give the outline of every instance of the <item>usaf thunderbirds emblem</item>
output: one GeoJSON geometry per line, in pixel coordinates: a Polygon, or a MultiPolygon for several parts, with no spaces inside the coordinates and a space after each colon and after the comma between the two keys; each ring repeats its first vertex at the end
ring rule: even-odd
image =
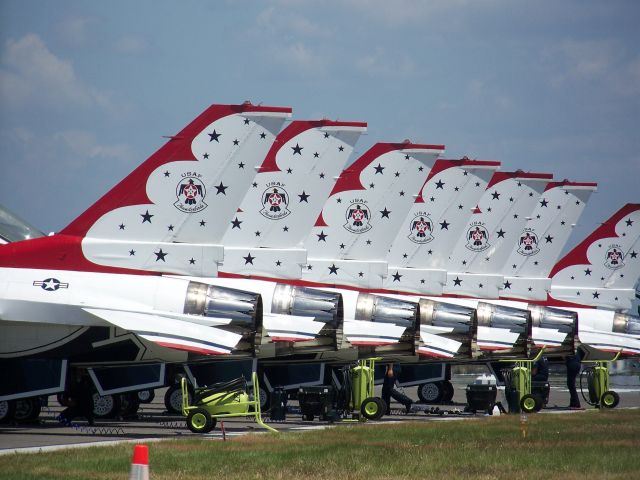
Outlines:
{"type": "Polygon", "coordinates": [[[418,212],[410,222],[410,233],[407,237],[413,242],[419,244],[424,244],[430,242],[434,238],[432,234],[433,232],[433,223],[428,215],[424,212],[418,212]]]}
{"type": "Polygon", "coordinates": [[[268,184],[268,188],[263,192],[261,202],[263,207],[260,211],[261,214],[267,218],[273,220],[278,220],[287,216],[291,213],[288,208],[289,200],[289,196],[283,186],[277,182],[268,184]]]}
{"type": "Polygon", "coordinates": [[[200,179],[201,175],[193,172],[183,173],[181,181],[178,184],[176,190],[177,201],[173,205],[179,210],[186,213],[193,213],[201,211],[207,207],[207,205],[204,201],[206,194],[206,187],[200,179]]]}
{"type": "Polygon", "coordinates": [[[620,245],[614,244],[615,245],[610,245],[605,255],[605,261],[604,265],[608,268],[614,270],[624,267],[623,259],[625,258],[620,245]]]}
{"type": "Polygon", "coordinates": [[[68,288],[69,284],[60,282],[57,278],[48,278],[42,281],[34,281],[32,286],[40,286],[43,290],[48,291],[55,291],[61,288],[68,288]]]}
{"type": "Polygon", "coordinates": [[[467,241],[466,248],[472,251],[477,252],[482,251],[490,247],[488,240],[489,236],[487,230],[482,222],[473,222],[468,230],[466,235],[467,241]]]}
{"type": "Polygon", "coordinates": [[[537,254],[539,252],[538,243],[538,238],[533,229],[526,228],[522,233],[519,239],[517,252],[524,256],[529,256],[537,254]]]}
{"type": "Polygon", "coordinates": [[[371,217],[369,210],[364,201],[352,201],[346,211],[346,223],[343,225],[346,230],[353,233],[360,234],[369,231],[372,227],[369,222],[371,217]]]}

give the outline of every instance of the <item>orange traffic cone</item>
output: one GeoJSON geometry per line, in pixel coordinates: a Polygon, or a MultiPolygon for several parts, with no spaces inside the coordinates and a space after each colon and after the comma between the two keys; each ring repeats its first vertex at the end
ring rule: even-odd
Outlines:
{"type": "Polygon", "coordinates": [[[131,470],[129,480],[149,480],[148,451],[147,445],[136,445],[134,448],[131,470]]]}

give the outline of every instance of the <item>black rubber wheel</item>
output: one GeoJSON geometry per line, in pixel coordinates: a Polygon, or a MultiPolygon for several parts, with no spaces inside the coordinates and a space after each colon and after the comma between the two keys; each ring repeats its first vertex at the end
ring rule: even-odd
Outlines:
{"type": "Polygon", "coordinates": [[[443,392],[443,394],[442,401],[446,403],[451,403],[455,392],[452,383],[448,380],[442,382],[443,392]]]}
{"type": "Polygon", "coordinates": [[[612,409],[616,407],[619,403],[620,398],[617,392],[611,390],[604,392],[600,400],[600,405],[604,408],[612,409]]]}
{"type": "Polygon", "coordinates": [[[38,418],[41,411],[41,405],[40,400],[37,396],[32,398],[27,398],[16,400],[16,404],[15,411],[13,417],[16,421],[21,422],[26,422],[33,421],[38,418]]]}
{"type": "Polygon", "coordinates": [[[206,409],[202,408],[197,408],[189,411],[186,422],[188,427],[191,432],[196,433],[207,433],[211,431],[215,426],[214,420],[206,409]]]}
{"type": "Polygon", "coordinates": [[[524,395],[520,401],[520,408],[522,412],[527,413],[531,413],[538,412],[542,407],[542,400],[538,396],[530,394],[526,394],[528,395],[524,395]]]}
{"type": "Polygon", "coordinates": [[[440,403],[443,397],[444,390],[441,382],[427,382],[429,383],[424,383],[418,386],[417,393],[418,396],[421,401],[428,404],[435,403],[440,403]]]}
{"type": "Polygon", "coordinates": [[[270,407],[270,394],[268,390],[260,386],[259,389],[259,395],[260,405],[261,411],[267,411],[270,407]]]}
{"type": "Polygon", "coordinates": [[[302,420],[305,421],[313,421],[314,419],[314,415],[310,414],[303,414],[302,416],[302,420]]]}
{"type": "Polygon", "coordinates": [[[155,396],[155,391],[152,389],[148,389],[146,390],[142,390],[137,392],[137,397],[139,402],[145,404],[151,403],[154,400],[155,396]]]}
{"type": "Polygon", "coordinates": [[[13,419],[16,408],[16,400],[6,400],[4,401],[0,401],[0,424],[9,422],[13,419]]]}
{"type": "Polygon", "coordinates": [[[360,413],[366,418],[370,420],[378,420],[385,414],[386,410],[386,404],[381,398],[377,397],[369,397],[364,400],[361,405],[360,413]]]}
{"type": "Polygon", "coordinates": [[[95,418],[113,418],[120,412],[120,398],[116,395],[109,395],[101,396],[97,393],[93,393],[93,413],[95,418]]]}
{"type": "Polygon", "coordinates": [[[126,417],[135,415],[140,407],[140,402],[137,393],[125,393],[119,395],[120,405],[120,409],[119,413],[122,417],[126,417]]]}
{"type": "MultiPolygon", "coordinates": [[[[182,391],[180,385],[172,385],[166,392],[164,398],[164,403],[166,408],[168,412],[181,415],[182,413],[182,391]]],[[[191,404],[193,397],[193,393],[191,389],[189,389],[189,404],[191,404]]]]}

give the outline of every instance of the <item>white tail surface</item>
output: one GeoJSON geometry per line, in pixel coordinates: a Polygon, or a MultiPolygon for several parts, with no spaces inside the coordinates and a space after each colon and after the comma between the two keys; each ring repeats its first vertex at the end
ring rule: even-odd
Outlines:
{"type": "Polygon", "coordinates": [[[382,277],[368,278],[369,263],[384,259],[401,223],[439,155],[445,147],[436,145],[419,145],[406,142],[401,144],[378,143],[342,172],[305,243],[309,258],[307,268],[303,270],[303,279],[323,282],[367,286],[382,286],[382,277]]]}
{"type": "Polygon", "coordinates": [[[613,215],[558,262],[551,271],[551,299],[578,306],[585,305],[614,309],[629,310],[635,297],[635,286],[640,276],[640,204],[627,204],[613,215]]]}
{"type": "Polygon", "coordinates": [[[64,235],[84,237],[81,247],[85,258],[93,263],[105,266],[203,276],[216,274],[218,262],[222,260],[222,236],[255,174],[255,167],[262,161],[291,110],[287,108],[246,105],[215,105],[209,108],[84,213],[60,233],[64,235]]]}
{"type": "Polygon", "coordinates": [[[366,129],[366,123],[322,120],[318,121],[294,121],[279,134],[261,166],[234,217],[229,225],[222,241],[225,248],[224,272],[285,278],[300,278],[302,265],[306,265],[306,253],[302,247],[339,173],[346,163],[359,137],[366,129]]]}
{"type": "Polygon", "coordinates": [[[505,275],[504,282],[510,288],[503,290],[503,295],[513,298],[537,300],[546,300],[552,281],[547,277],[551,271],[592,194],[596,189],[597,183],[551,182],[524,227],[501,273],[505,275]]]}
{"type": "Polygon", "coordinates": [[[445,293],[498,298],[499,289],[503,288],[503,277],[499,273],[525,223],[552,176],[547,174],[516,172],[496,172],[488,185],[478,205],[478,209],[471,217],[450,256],[445,293]]]}
{"type": "Polygon", "coordinates": [[[441,294],[445,283],[449,255],[484,191],[490,179],[501,163],[492,161],[456,160],[438,159],[435,163],[430,175],[416,199],[391,245],[387,258],[390,273],[385,280],[384,288],[433,294],[441,294]]]}

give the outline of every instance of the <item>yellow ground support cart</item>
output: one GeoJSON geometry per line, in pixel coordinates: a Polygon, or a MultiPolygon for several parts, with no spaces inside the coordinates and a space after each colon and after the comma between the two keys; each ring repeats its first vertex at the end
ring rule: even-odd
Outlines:
{"type": "Polygon", "coordinates": [[[583,360],[582,363],[591,363],[594,365],[583,370],[580,376],[580,387],[583,399],[596,408],[605,408],[609,409],[614,408],[618,405],[620,398],[617,392],[610,390],[609,365],[617,361],[623,351],[621,350],[610,360],[583,360]],[[583,379],[586,375],[589,397],[588,399],[584,394],[583,379]]]}
{"type": "Polygon", "coordinates": [[[253,401],[249,396],[247,383],[244,377],[206,387],[196,389],[193,396],[192,405],[189,404],[189,397],[188,386],[186,378],[182,378],[181,382],[182,398],[182,412],[187,418],[186,422],[188,429],[195,433],[207,433],[214,429],[218,419],[254,416],[257,424],[270,431],[277,432],[275,429],[265,424],[262,419],[259,397],[259,387],[257,375],[254,371],[252,375],[253,401]]]}

